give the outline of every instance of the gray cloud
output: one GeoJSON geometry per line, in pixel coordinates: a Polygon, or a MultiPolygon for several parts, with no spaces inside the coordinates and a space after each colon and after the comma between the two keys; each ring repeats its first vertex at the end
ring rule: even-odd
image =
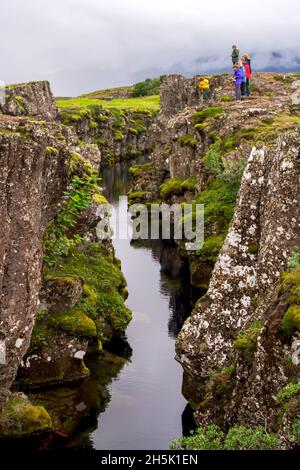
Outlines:
{"type": "Polygon", "coordinates": [[[76,95],[83,92],[105,87],[129,84],[144,78],[170,72],[179,72],[187,74],[223,71],[230,65],[230,47],[233,42],[238,42],[242,50],[250,52],[254,58],[254,64],[257,69],[277,70],[282,69],[300,70],[300,43],[299,28],[300,6],[298,0],[263,0],[252,0],[250,4],[236,0],[219,1],[195,0],[152,0],[148,1],[136,0],[53,0],[49,2],[38,0],[11,0],[1,6],[1,24],[2,44],[0,78],[8,83],[48,78],[56,95],[76,95]]]}

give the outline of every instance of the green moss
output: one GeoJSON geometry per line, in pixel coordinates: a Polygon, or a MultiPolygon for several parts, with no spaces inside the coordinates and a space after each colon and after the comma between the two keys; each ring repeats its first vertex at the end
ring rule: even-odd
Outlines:
{"type": "Polygon", "coordinates": [[[210,107],[197,112],[193,115],[193,120],[195,124],[199,124],[203,123],[206,119],[210,118],[211,119],[216,119],[222,116],[224,109],[223,107],[210,107]]]}
{"type": "Polygon", "coordinates": [[[213,263],[215,262],[224,243],[226,237],[226,233],[220,233],[222,234],[213,235],[205,238],[203,248],[197,252],[199,257],[202,262],[208,262],[213,263]]]}
{"type": "Polygon", "coordinates": [[[283,293],[288,293],[289,297],[288,302],[291,304],[299,304],[300,302],[300,265],[298,265],[298,267],[293,270],[294,271],[283,273],[281,276],[281,281],[280,292],[283,293]]]}
{"type": "Polygon", "coordinates": [[[96,305],[97,304],[98,296],[97,292],[90,286],[88,284],[84,284],[83,287],[83,293],[87,296],[89,300],[92,305],[96,305]]]}
{"type": "Polygon", "coordinates": [[[107,205],[109,204],[107,199],[106,198],[106,197],[101,194],[97,193],[95,193],[92,198],[97,204],[102,205],[107,205]]]}
{"type": "Polygon", "coordinates": [[[137,136],[138,134],[138,133],[137,129],[129,127],[128,130],[128,132],[132,134],[137,136]]]}
{"type": "Polygon", "coordinates": [[[281,326],[283,331],[288,334],[292,334],[294,330],[300,330],[300,305],[291,305],[285,314],[283,318],[281,326]]]}
{"type": "Polygon", "coordinates": [[[43,348],[48,346],[50,344],[54,334],[53,330],[46,319],[47,317],[47,311],[42,310],[38,310],[36,315],[36,319],[34,327],[32,334],[30,347],[29,352],[32,353],[43,348]]]}
{"type": "Polygon", "coordinates": [[[128,194],[128,201],[129,205],[135,204],[140,202],[144,202],[147,198],[147,192],[145,191],[129,191],[128,194]]]}
{"type": "Polygon", "coordinates": [[[18,394],[14,394],[5,404],[0,415],[0,435],[8,437],[17,437],[26,436],[34,433],[38,433],[46,431],[52,428],[51,418],[43,406],[33,406],[29,401],[29,400],[18,394]]]}
{"type": "Polygon", "coordinates": [[[278,403],[282,403],[296,396],[300,396],[300,384],[290,383],[287,385],[281,390],[277,393],[275,398],[278,403]]]}
{"type": "Polygon", "coordinates": [[[153,164],[151,163],[145,163],[147,164],[135,165],[134,165],[129,168],[129,172],[135,177],[137,177],[141,175],[146,172],[147,172],[153,169],[153,164]]]}
{"type": "Polygon", "coordinates": [[[181,184],[181,188],[185,191],[194,191],[196,187],[197,183],[197,178],[195,177],[189,177],[191,178],[184,179],[181,184]]]}
{"type": "MultiPolygon", "coordinates": [[[[127,285],[119,267],[114,261],[113,256],[99,244],[95,243],[85,245],[81,245],[80,248],[74,247],[70,252],[68,257],[63,257],[57,267],[51,268],[46,268],[44,275],[46,280],[56,279],[61,277],[81,279],[85,287],[83,294],[73,309],[68,315],[78,315],[78,312],[82,312],[96,324],[98,337],[101,341],[106,339],[105,332],[105,323],[109,324],[115,333],[119,334],[123,334],[131,318],[131,312],[124,304],[124,299],[121,291],[127,285]]],[[[94,329],[90,323],[90,329],[91,337],[94,333],[94,329]]],[[[65,324],[66,319],[63,317],[63,323],[65,324]]],[[[62,322],[58,322],[61,327],[62,322]]]]}
{"type": "Polygon", "coordinates": [[[116,129],[113,134],[114,140],[118,142],[122,141],[124,139],[124,135],[120,130],[116,129]]]}
{"type": "Polygon", "coordinates": [[[89,122],[89,129],[92,130],[97,129],[98,127],[98,126],[97,122],[96,122],[92,120],[90,121],[89,122]]]}
{"type": "Polygon", "coordinates": [[[50,154],[55,156],[59,154],[59,151],[56,149],[52,147],[48,146],[46,147],[46,151],[50,154]]]}
{"type": "Polygon", "coordinates": [[[94,173],[94,171],[90,163],[83,156],[78,153],[74,151],[70,151],[70,156],[69,169],[71,174],[73,174],[77,173],[79,168],[81,167],[86,173],[90,175],[94,173]]]}
{"type": "Polygon", "coordinates": [[[194,190],[197,183],[197,181],[196,177],[191,177],[186,179],[180,178],[175,178],[167,180],[167,181],[160,186],[160,196],[165,200],[171,196],[174,195],[180,195],[187,191],[192,191],[194,190]]]}
{"type": "Polygon", "coordinates": [[[25,107],[24,106],[24,97],[19,95],[14,95],[13,97],[16,103],[18,109],[22,112],[24,112],[25,107]]]}
{"type": "Polygon", "coordinates": [[[51,320],[52,326],[56,329],[62,330],[72,335],[80,337],[92,338],[97,337],[97,329],[95,324],[93,320],[87,316],[84,312],[80,311],[71,311],[73,312],[62,313],[58,315],[53,316],[51,320]]]}
{"type": "Polygon", "coordinates": [[[222,95],[220,99],[220,101],[226,103],[232,101],[233,101],[232,97],[228,95],[222,95]]]}
{"type": "Polygon", "coordinates": [[[240,351],[245,362],[249,365],[251,365],[253,361],[257,346],[257,339],[260,333],[261,329],[261,322],[255,321],[251,327],[239,333],[234,343],[234,348],[239,351],[240,351]]]}
{"type": "Polygon", "coordinates": [[[188,146],[192,148],[196,148],[197,144],[197,140],[195,136],[186,134],[187,135],[183,135],[178,138],[178,143],[183,146],[188,146]]]}
{"type": "Polygon", "coordinates": [[[249,244],[248,247],[248,252],[251,254],[257,254],[259,250],[259,246],[256,244],[249,244]]]}

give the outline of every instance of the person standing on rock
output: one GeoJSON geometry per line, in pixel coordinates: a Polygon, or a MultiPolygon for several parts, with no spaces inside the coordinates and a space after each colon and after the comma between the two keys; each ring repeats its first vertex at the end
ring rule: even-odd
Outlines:
{"type": "Polygon", "coordinates": [[[243,81],[243,74],[242,70],[239,66],[238,64],[237,64],[233,66],[233,74],[235,86],[235,92],[236,100],[239,101],[241,100],[241,88],[243,81]]]}
{"type": "Polygon", "coordinates": [[[209,79],[204,77],[205,78],[201,78],[199,84],[199,88],[202,93],[202,94],[204,101],[208,101],[211,97],[210,84],[209,79]]]}
{"type": "Polygon", "coordinates": [[[241,95],[243,99],[246,95],[246,80],[247,82],[246,74],[246,70],[242,59],[241,59],[238,64],[238,65],[242,72],[242,78],[241,91],[241,95]]]}
{"type": "Polygon", "coordinates": [[[246,75],[246,96],[248,96],[249,97],[251,93],[251,77],[252,73],[251,64],[251,60],[248,54],[246,52],[242,57],[242,61],[245,69],[246,75]]]}
{"type": "Polygon", "coordinates": [[[232,60],[232,64],[234,65],[238,64],[239,60],[239,57],[240,53],[239,49],[237,45],[233,45],[232,48],[232,55],[231,53],[232,60]]]}

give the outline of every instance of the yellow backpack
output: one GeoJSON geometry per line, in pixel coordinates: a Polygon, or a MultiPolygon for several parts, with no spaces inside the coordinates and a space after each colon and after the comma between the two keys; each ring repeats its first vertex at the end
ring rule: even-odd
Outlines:
{"type": "Polygon", "coordinates": [[[210,84],[209,80],[205,78],[206,79],[201,80],[199,83],[199,87],[201,90],[208,89],[209,89],[210,85],[210,84]]]}

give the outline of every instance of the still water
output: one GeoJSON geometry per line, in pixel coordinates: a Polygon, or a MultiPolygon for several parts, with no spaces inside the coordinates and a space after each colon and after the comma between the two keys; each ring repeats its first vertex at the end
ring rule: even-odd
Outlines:
{"type": "MultiPolygon", "coordinates": [[[[176,247],[159,241],[134,242],[115,239],[114,244],[116,255],[122,262],[122,269],[128,284],[129,297],[126,303],[133,313],[133,318],[127,330],[127,340],[132,350],[132,356],[116,377],[108,384],[110,400],[98,417],[97,429],[88,437],[94,449],[168,449],[171,440],[182,435],[186,412],[183,414],[187,404],[181,393],[182,369],[174,359],[175,351],[175,340],[184,320],[191,312],[193,297],[189,283],[189,274],[178,257],[176,247]]],[[[113,205],[118,209],[118,197],[127,193],[129,180],[127,163],[124,163],[103,171],[102,182],[104,193],[113,205]]]]}

